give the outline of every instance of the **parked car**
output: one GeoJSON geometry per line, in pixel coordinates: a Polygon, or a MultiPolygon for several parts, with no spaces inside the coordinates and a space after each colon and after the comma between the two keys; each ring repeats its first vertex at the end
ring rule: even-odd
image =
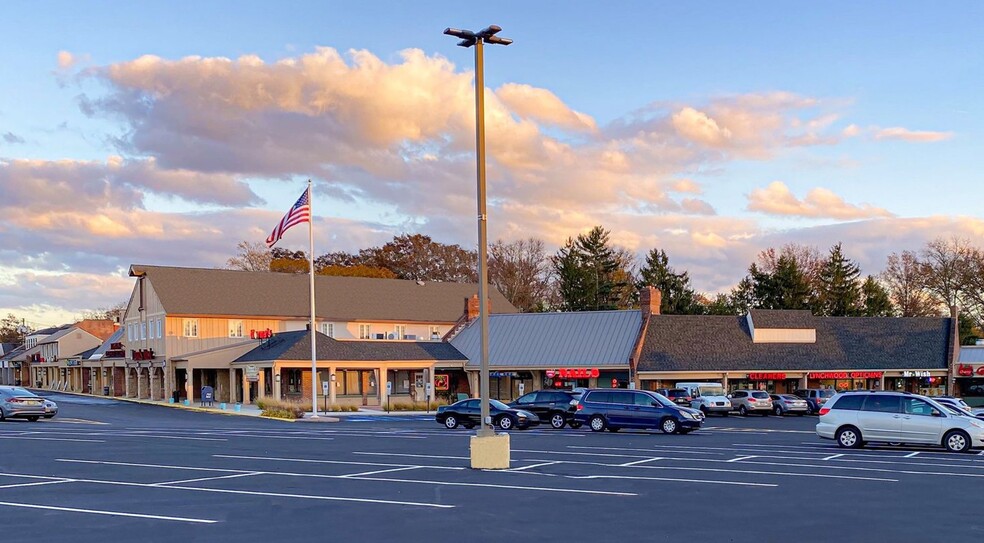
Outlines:
{"type": "Polygon", "coordinates": [[[0,386],[0,421],[10,418],[25,418],[33,422],[45,415],[44,403],[44,399],[31,392],[24,388],[7,386],[0,386]]]}
{"type": "Polygon", "coordinates": [[[942,446],[952,452],[967,452],[973,447],[984,447],[984,421],[951,411],[945,406],[928,397],[904,392],[864,391],[838,393],[821,409],[816,431],[820,438],[836,440],[840,447],[859,448],[870,442],[904,443],[942,446]]]}
{"type": "Polygon", "coordinates": [[[525,394],[509,404],[510,407],[531,412],[538,416],[540,423],[549,423],[552,428],[560,429],[569,424],[573,428],[578,428],[582,425],[573,418],[576,410],[576,401],[580,396],[572,391],[560,390],[541,390],[525,394]]]}
{"type": "Polygon", "coordinates": [[[682,383],[677,383],[677,388],[688,390],[692,399],[690,405],[691,408],[698,409],[706,416],[712,413],[716,413],[727,418],[732,408],[732,404],[723,387],[720,383],[710,382],[684,382],[682,383]]]}
{"type": "Polygon", "coordinates": [[[832,389],[801,389],[795,391],[794,394],[807,401],[808,407],[808,414],[817,414],[823,406],[836,392],[832,389]]]}
{"type": "Polygon", "coordinates": [[[50,419],[57,415],[58,411],[58,405],[53,401],[45,398],[43,402],[45,414],[44,415],[44,419],[50,419]]]}
{"type": "Polygon", "coordinates": [[[807,413],[809,408],[806,400],[794,395],[788,394],[774,394],[769,396],[773,403],[773,412],[778,416],[782,416],[786,414],[793,414],[801,416],[807,413]]]}
{"type": "Polygon", "coordinates": [[[667,434],[679,433],[685,434],[700,428],[705,418],[699,410],[679,406],[666,397],[654,392],[639,390],[609,389],[593,389],[586,392],[576,406],[575,420],[588,424],[592,431],[599,432],[607,429],[613,433],[623,428],[638,428],[642,429],[657,428],[667,434]]]}
{"type": "Polygon", "coordinates": [[[772,412],[773,408],[772,400],[767,392],[760,390],[735,390],[727,397],[731,400],[733,410],[737,410],[740,415],[745,416],[751,413],[758,413],[764,416],[768,416],[772,412]]]}
{"type": "MultiPolygon", "coordinates": [[[[459,424],[467,428],[473,428],[481,423],[481,407],[479,399],[467,399],[445,406],[439,406],[435,416],[436,421],[450,429],[456,428],[459,424]]],[[[512,408],[497,400],[490,400],[490,414],[493,424],[503,430],[515,428],[522,430],[539,424],[539,418],[534,414],[525,410],[512,408]]]]}
{"type": "Polygon", "coordinates": [[[932,399],[944,406],[950,407],[962,413],[979,418],[984,420],[984,412],[975,413],[973,409],[961,399],[947,396],[934,396],[932,399]]]}
{"type": "Polygon", "coordinates": [[[672,389],[657,389],[656,392],[669,399],[678,405],[689,407],[691,406],[691,402],[693,398],[689,390],[681,388],[674,388],[672,389]]]}

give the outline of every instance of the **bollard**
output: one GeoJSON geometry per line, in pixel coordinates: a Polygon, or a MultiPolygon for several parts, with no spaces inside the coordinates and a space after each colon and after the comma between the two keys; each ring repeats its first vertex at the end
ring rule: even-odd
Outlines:
{"type": "Polygon", "coordinates": [[[226,403],[222,402],[221,402],[219,406],[219,407],[221,410],[225,410],[226,408],[226,403]]]}
{"type": "Polygon", "coordinates": [[[185,399],[183,402],[184,405],[186,406],[190,406],[190,404],[191,404],[189,399],[185,399]]]}
{"type": "Polygon", "coordinates": [[[168,398],[168,402],[169,404],[173,404],[174,402],[174,398],[172,397],[173,398],[168,398]]]}
{"type": "Polygon", "coordinates": [[[241,404],[239,403],[237,403],[234,408],[234,411],[239,412],[241,411],[241,404]]]}

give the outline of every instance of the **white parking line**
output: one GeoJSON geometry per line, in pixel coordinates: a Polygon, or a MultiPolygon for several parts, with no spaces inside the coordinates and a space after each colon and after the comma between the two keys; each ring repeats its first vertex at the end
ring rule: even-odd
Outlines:
{"type": "Polygon", "coordinates": [[[757,456],[740,456],[742,457],[738,457],[725,461],[728,463],[733,463],[735,462],[757,458],[757,456]]]}
{"type": "Polygon", "coordinates": [[[21,487],[25,487],[45,485],[66,483],[75,482],[75,480],[71,479],[64,479],[62,480],[57,480],[43,481],[27,483],[9,484],[0,486],[0,489],[4,489],[21,487]]]}
{"type": "Polygon", "coordinates": [[[405,467],[402,467],[371,471],[344,475],[340,476],[340,478],[350,478],[361,477],[386,473],[410,470],[419,469],[418,466],[409,466],[405,467]]]}
{"type": "Polygon", "coordinates": [[[192,479],[188,479],[162,482],[153,484],[156,486],[162,486],[205,481],[245,477],[250,476],[261,475],[263,472],[250,472],[246,473],[238,473],[229,475],[210,477],[192,479]]]}
{"type": "Polygon", "coordinates": [[[654,461],[663,460],[663,457],[654,457],[650,458],[634,461],[624,463],[619,465],[621,467],[627,467],[637,465],[654,461]]]}
{"type": "Polygon", "coordinates": [[[649,480],[658,481],[677,482],[698,483],[737,486],[766,487],[777,487],[780,485],[773,483],[763,483],[745,482],[695,479],[634,476],[606,475],[588,475],[586,476],[567,476],[568,478],[577,479],[615,479],[638,480],[649,480]]]}
{"type": "Polygon", "coordinates": [[[822,460],[827,461],[842,457],[845,455],[843,454],[835,454],[823,458],[822,460]]]}
{"type": "Polygon", "coordinates": [[[559,462],[544,462],[540,463],[532,464],[517,468],[512,468],[507,471],[515,472],[522,471],[539,467],[542,467],[556,464],[559,462]]]}
{"type": "Polygon", "coordinates": [[[0,438],[5,439],[23,439],[30,440],[53,441],[78,442],[101,443],[105,443],[105,440],[84,439],[66,438],[31,437],[25,436],[0,435],[0,438]]]}
{"type": "Polygon", "coordinates": [[[915,452],[913,452],[904,456],[906,458],[911,458],[916,456],[920,454],[919,450],[915,452]]]}
{"type": "Polygon", "coordinates": [[[136,518],[171,521],[191,523],[212,524],[219,522],[215,520],[200,519],[185,517],[176,517],[131,513],[115,511],[74,508],[21,503],[0,502],[0,506],[35,509],[60,511],[81,513],[136,518]]]}
{"type": "MultiPolygon", "coordinates": [[[[264,457],[254,456],[214,454],[213,457],[217,458],[240,459],[272,461],[324,464],[353,465],[385,467],[409,467],[433,469],[444,470],[464,470],[464,467],[452,466],[429,466],[406,464],[398,464],[350,461],[328,460],[309,459],[274,457],[264,457]]],[[[396,455],[399,456],[410,456],[408,455],[396,455]]]]}

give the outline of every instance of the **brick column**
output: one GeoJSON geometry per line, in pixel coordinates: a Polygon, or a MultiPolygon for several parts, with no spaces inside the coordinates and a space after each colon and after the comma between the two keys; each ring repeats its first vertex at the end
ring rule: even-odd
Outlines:
{"type": "Polygon", "coordinates": [[[238,403],[237,386],[236,372],[236,368],[232,367],[228,369],[229,383],[229,403],[238,403]]]}
{"type": "Polygon", "coordinates": [[[244,405],[251,405],[250,396],[250,382],[248,381],[245,369],[243,370],[242,377],[243,398],[242,403],[244,405]]]}
{"type": "Polygon", "coordinates": [[[190,403],[193,403],[194,399],[194,369],[190,361],[187,364],[186,375],[185,390],[185,394],[190,403]]]}
{"type": "Polygon", "coordinates": [[[272,370],[272,376],[273,380],[272,387],[272,391],[273,397],[277,400],[282,399],[282,395],[281,382],[279,378],[280,372],[280,368],[274,363],[272,370]]]}

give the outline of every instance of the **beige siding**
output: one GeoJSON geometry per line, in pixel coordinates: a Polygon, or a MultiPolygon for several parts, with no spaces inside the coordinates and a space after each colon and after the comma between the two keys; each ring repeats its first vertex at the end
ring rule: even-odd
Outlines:
{"type": "Polygon", "coordinates": [[[753,343],[816,343],[816,329],[769,329],[755,328],[753,334],[753,343]]]}
{"type": "Polygon", "coordinates": [[[167,357],[177,357],[186,354],[234,344],[249,340],[250,330],[265,330],[269,328],[275,332],[281,331],[283,322],[278,320],[212,318],[198,317],[198,337],[183,337],[185,317],[167,317],[165,338],[167,357]],[[244,338],[229,338],[229,320],[243,320],[244,338]]]}
{"type": "Polygon", "coordinates": [[[168,355],[164,338],[157,338],[157,320],[161,319],[161,330],[163,336],[165,315],[164,309],[149,279],[144,279],[144,286],[143,309],[140,309],[140,281],[136,281],[123,319],[124,333],[122,340],[129,356],[131,350],[152,349],[157,357],[162,358],[168,355]],[[136,337],[131,337],[128,327],[133,326],[136,337]],[[146,326],[146,338],[141,334],[142,326],[146,326]]]}

